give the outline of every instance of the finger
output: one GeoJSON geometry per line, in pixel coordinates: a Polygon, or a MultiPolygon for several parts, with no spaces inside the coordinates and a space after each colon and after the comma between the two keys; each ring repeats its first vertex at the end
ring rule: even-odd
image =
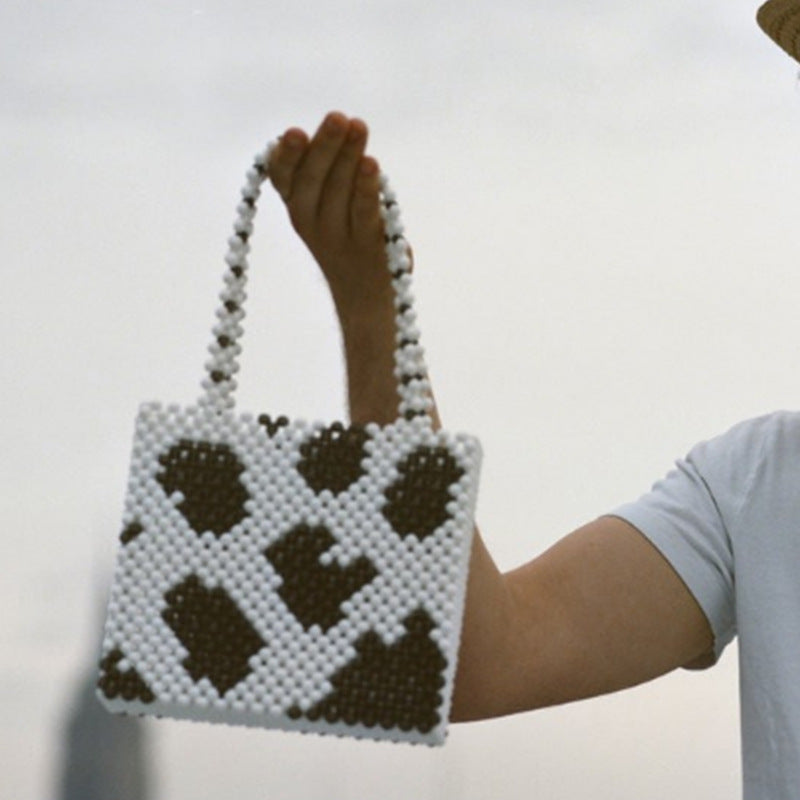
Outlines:
{"type": "Polygon", "coordinates": [[[373,245],[376,241],[382,244],[383,240],[384,228],[380,210],[380,169],[377,161],[369,156],[365,156],[360,159],[354,183],[353,197],[350,210],[350,223],[353,239],[361,245],[373,245]]]}
{"type": "Polygon", "coordinates": [[[308,136],[304,131],[298,128],[290,128],[280,139],[278,144],[271,154],[268,168],[270,180],[284,202],[291,200],[293,180],[295,171],[302,159],[308,144],[308,136]]]}
{"type": "Polygon", "coordinates": [[[294,172],[290,210],[296,224],[310,224],[316,217],[323,186],[330,170],[344,142],[347,133],[349,121],[344,115],[338,112],[332,112],[327,116],[314,135],[302,160],[294,172]]]}
{"type": "Polygon", "coordinates": [[[321,225],[336,230],[346,230],[349,234],[350,222],[350,209],[353,198],[354,184],[359,164],[367,144],[368,132],[366,124],[357,118],[350,121],[346,138],[331,167],[322,190],[318,212],[321,225]]]}

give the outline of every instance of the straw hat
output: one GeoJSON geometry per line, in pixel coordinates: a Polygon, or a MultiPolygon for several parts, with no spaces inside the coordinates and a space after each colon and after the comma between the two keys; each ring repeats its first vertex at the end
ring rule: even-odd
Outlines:
{"type": "Polygon", "coordinates": [[[800,0],[768,0],[759,10],[757,14],[757,21],[762,30],[786,52],[800,63],[800,0]]]}

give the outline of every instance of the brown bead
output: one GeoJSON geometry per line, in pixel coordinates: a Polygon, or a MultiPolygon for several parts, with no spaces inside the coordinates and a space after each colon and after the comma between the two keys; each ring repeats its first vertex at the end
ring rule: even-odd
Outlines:
{"type": "Polygon", "coordinates": [[[114,699],[120,697],[128,702],[138,700],[144,703],[151,703],[156,699],[154,694],[134,668],[123,672],[118,669],[118,663],[124,659],[123,651],[118,648],[114,648],[100,661],[100,676],[98,682],[98,687],[108,699],[114,699]]]}
{"type": "Polygon", "coordinates": [[[311,527],[301,523],[265,550],[264,554],[282,577],[283,583],[277,591],[292,613],[306,629],[317,623],[325,631],[345,617],[340,605],[377,576],[378,572],[367,557],[361,556],[346,567],[334,562],[328,565],[321,565],[318,558],[337,541],[324,526],[311,527]]]}
{"type": "Polygon", "coordinates": [[[125,528],[120,535],[120,540],[123,545],[126,545],[132,541],[144,531],[143,526],[138,521],[134,521],[125,528]]]}
{"type": "Polygon", "coordinates": [[[332,692],[309,709],[304,716],[311,721],[323,716],[330,723],[343,721],[349,724],[360,723],[370,728],[380,725],[384,729],[400,728],[405,731],[416,730],[427,733],[442,720],[437,710],[441,704],[442,674],[448,664],[430,635],[435,623],[424,609],[418,609],[403,620],[407,633],[390,646],[384,645],[379,636],[370,630],[355,641],[356,657],[332,676],[330,681],[334,688],[332,692]]]}
{"type": "Polygon", "coordinates": [[[303,476],[310,488],[318,493],[326,489],[336,494],[346,490],[350,485],[360,478],[364,471],[362,463],[366,455],[365,445],[370,438],[363,425],[354,425],[346,428],[341,422],[336,422],[327,428],[309,437],[300,447],[301,459],[297,466],[298,472],[303,476]]]}
{"type": "Polygon", "coordinates": [[[159,457],[159,462],[164,469],[155,477],[168,495],[179,490],[185,497],[177,507],[197,534],[209,531],[219,537],[248,515],[243,505],[249,498],[249,494],[239,479],[244,467],[230,447],[222,443],[211,443],[200,440],[182,439],[159,457]]]}
{"type": "Polygon", "coordinates": [[[384,493],[387,501],[381,512],[400,536],[414,534],[421,539],[430,535],[451,516],[446,507],[452,498],[448,489],[463,476],[464,472],[450,452],[444,447],[419,446],[398,465],[399,477],[384,493]]]}
{"type": "Polygon", "coordinates": [[[195,682],[207,676],[221,696],[252,672],[248,660],[266,644],[222,587],[208,589],[195,574],[190,576],[164,594],[167,606],[161,615],[189,653],[182,664],[195,682]]]}

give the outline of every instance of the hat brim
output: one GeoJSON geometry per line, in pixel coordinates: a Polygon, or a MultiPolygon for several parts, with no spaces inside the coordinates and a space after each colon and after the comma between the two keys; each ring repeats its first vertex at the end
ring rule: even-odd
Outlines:
{"type": "Polygon", "coordinates": [[[757,21],[762,30],[780,47],[800,64],[800,0],[769,0],[759,8],[757,15],[757,21]]]}

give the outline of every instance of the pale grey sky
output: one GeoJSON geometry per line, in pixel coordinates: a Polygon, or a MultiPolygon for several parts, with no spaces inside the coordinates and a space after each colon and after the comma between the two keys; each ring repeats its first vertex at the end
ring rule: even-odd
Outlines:
{"type": "MultiPolygon", "coordinates": [[[[0,12],[0,230],[5,245],[3,315],[2,519],[0,605],[0,748],[4,762],[0,800],[43,800],[51,792],[57,724],[95,638],[99,587],[114,557],[135,407],[147,399],[190,403],[197,395],[228,235],[244,170],[255,150],[290,124],[313,125],[332,107],[364,117],[373,129],[372,149],[394,181],[416,256],[415,278],[423,337],[445,425],[479,435],[486,453],[477,515],[488,544],[503,569],[527,560],[578,525],[643,492],[694,444],[749,416],[799,404],[798,319],[800,227],[796,223],[800,104],[795,65],[755,27],[755,4],[741,0],[660,3],[441,2],[90,2],[3,3],[0,12]]],[[[155,724],[160,798],[464,798],[704,798],[726,800],[740,792],[735,646],[712,671],[675,674],[632,691],[582,704],[453,729],[447,748],[436,751],[165,722],[155,724]]],[[[257,224],[240,407],[328,419],[343,412],[342,371],[336,325],[323,287],[273,197],[266,198],[257,224]]]]}

